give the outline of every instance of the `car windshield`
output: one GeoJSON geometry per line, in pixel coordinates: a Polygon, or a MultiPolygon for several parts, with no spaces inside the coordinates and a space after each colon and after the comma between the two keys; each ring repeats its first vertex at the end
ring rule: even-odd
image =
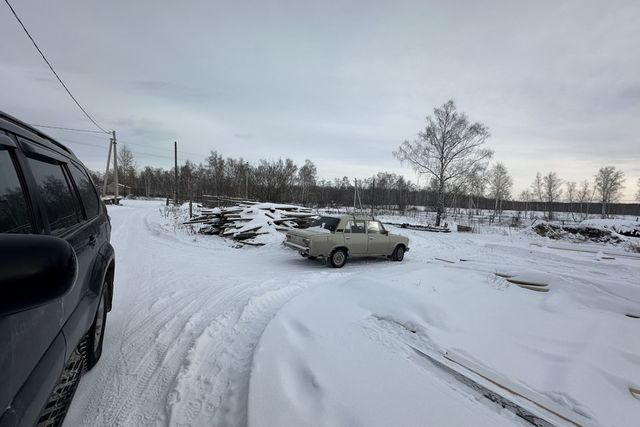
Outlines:
{"type": "Polygon", "coordinates": [[[318,227],[326,229],[333,232],[335,231],[339,222],[339,218],[329,217],[320,217],[318,218],[312,222],[311,227],[318,227]]]}

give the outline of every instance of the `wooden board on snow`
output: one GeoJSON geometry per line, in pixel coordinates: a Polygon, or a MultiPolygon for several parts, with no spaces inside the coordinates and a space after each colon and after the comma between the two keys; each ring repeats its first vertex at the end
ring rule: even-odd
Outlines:
{"type": "Polygon", "coordinates": [[[504,409],[510,411],[533,425],[540,427],[552,427],[565,424],[589,427],[594,425],[591,421],[578,414],[573,415],[573,411],[563,408],[552,410],[539,402],[545,398],[536,399],[535,392],[527,390],[521,390],[509,380],[497,374],[482,368],[471,362],[450,353],[441,354],[406,343],[416,354],[420,356],[458,381],[504,409]],[[556,412],[560,412],[559,416],[556,412]]]}
{"type": "Polygon", "coordinates": [[[454,352],[445,352],[444,357],[458,365],[476,374],[495,385],[518,396],[519,396],[565,421],[577,426],[594,426],[593,421],[558,403],[541,394],[517,384],[504,376],[464,356],[454,352]]]}
{"type": "Polygon", "coordinates": [[[552,277],[545,273],[534,271],[524,271],[526,272],[521,272],[514,276],[508,277],[507,280],[512,283],[525,285],[536,286],[548,286],[552,279],[552,277]]]}
{"type": "Polygon", "coordinates": [[[546,286],[534,285],[518,284],[516,285],[522,288],[538,292],[548,292],[549,288],[546,286]]]}

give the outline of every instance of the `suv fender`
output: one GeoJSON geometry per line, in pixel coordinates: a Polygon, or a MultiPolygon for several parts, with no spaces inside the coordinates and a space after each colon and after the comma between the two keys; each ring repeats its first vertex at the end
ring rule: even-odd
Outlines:
{"type": "Polygon", "coordinates": [[[99,253],[105,262],[100,267],[96,264],[92,272],[91,283],[97,285],[96,294],[101,296],[101,291],[99,288],[105,281],[106,277],[108,289],[103,290],[107,292],[107,311],[111,311],[113,296],[113,285],[115,270],[115,253],[114,249],[110,243],[105,243],[100,248],[99,253]]]}

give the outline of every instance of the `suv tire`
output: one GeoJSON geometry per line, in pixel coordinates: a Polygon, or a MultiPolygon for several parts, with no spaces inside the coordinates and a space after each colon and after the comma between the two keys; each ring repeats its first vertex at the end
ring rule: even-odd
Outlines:
{"type": "Polygon", "coordinates": [[[347,255],[345,250],[343,249],[336,249],[331,253],[329,261],[330,261],[330,265],[334,268],[339,268],[343,267],[346,263],[347,259],[347,255]]]}
{"type": "Polygon", "coordinates": [[[405,251],[403,246],[401,245],[400,245],[395,248],[392,258],[394,262],[395,261],[401,262],[403,260],[405,251]]]}
{"type": "Polygon", "coordinates": [[[89,370],[93,368],[101,357],[102,352],[107,312],[106,291],[108,285],[106,279],[103,285],[103,290],[93,323],[87,335],[87,369],[89,370]]]}

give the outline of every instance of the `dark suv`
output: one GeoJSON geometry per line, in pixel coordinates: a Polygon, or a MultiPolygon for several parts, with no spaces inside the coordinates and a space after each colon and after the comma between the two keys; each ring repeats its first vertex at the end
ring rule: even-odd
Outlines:
{"type": "Polygon", "coordinates": [[[86,169],[69,149],[35,129],[0,111],[0,427],[10,426],[57,425],[61,423],[82,372],[93,367],[101,356],[107,311],[111,309],[115,263],[113,248],[109,242],[111,228],[107,212],[86,169]]]}

